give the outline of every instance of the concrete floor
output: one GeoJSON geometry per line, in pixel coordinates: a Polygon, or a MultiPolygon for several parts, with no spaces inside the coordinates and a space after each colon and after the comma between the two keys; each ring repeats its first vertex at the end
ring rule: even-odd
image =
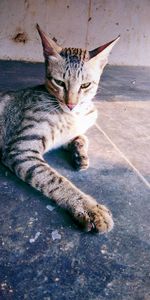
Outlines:
{"type": "MultiPolygon", "coordinates": [[[[150,232],[149,228],[150,212],[150,97],[149,89],[150,75],[150,68],[112,67],[107,66],[101,81],[101,87],[95,100],[99,111],[99,116],[96,126],[89,130],[88,135],[91,142],[89,152],[91,163],[88,171],[76,173],[71,167],[64,151],[58,150],[46,155],[48,162],[59,171],[74,182],[79,188],[97,198],[101,202],[109,206],[113,213],[115,222],[114,230],[107,235],[87,234],[79,230],[68,215],[43,196],[19,180],[4,167],[0,164],[0,208],[1,212],[0,221],[1,226],[0,273],[1,286],[0,295],[1,300],[13,299],[18,300],[29,299],[42,300],[76,300],[80,299],[93,300],[150,300],[150,232]]],[[[14,89],[41,83],[43,79],[44,69],[42,64],[32,64],[16,62],[2,62],[0,64],[0,90],[14,89]]]]}

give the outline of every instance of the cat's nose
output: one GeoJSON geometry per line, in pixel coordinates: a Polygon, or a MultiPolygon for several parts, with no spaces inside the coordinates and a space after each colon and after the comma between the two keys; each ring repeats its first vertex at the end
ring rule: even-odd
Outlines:
{"type": "Polygon", "coordinates": [[[74,109],[72,108],[74,108],[76,104],[70,103],[68,103],[66,104],[69,109],[72,110],[74,109]]]}

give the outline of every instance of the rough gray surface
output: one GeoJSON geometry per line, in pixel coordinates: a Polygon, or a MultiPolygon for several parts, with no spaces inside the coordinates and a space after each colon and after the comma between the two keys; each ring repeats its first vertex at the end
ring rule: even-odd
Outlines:
{"type": "MultiPolygon", "coordinates": [[[[89,170],[82,172],[75,172],[70,165],[68,155],[62,149],[47,154],[46,158],[51,165],[74,182],[79,188],[97,198],[101,202],[109,206],[113,213],[115,222],[114,230],[107,235],[88,234],[81,231],[67,214],[39,193],[23,183],[4,167],[0,164],[0,222],[1,226],[0,273],[1,288],[0,293],[0,300],[10,299],[15,300],[30,299],[41,300],[76,300],[80,299],[93,300],[150,300],[150,272],[149,268],[150,256],[150,245],[149,226],[150,204],[149,174],[150,166],[149,152],[150,146],[149,135],[149,85],[150,69],[109,67],[105,71],[102,81],[102,93],[96,97],[104,101],[97,101],[100,116],[97,123],[97,127],[93,127],[88,133],[91,142],[89,152],[91,162],[89,170]],[[130,81],[138,79],[138,85],[134,85],[134,91],[130,89],[130,81]]],[[[4,90],[18,88],[40,83],[43,77],[43,64],[28,64],[16,62],[0,62],[0,89],[4,90]]]]}

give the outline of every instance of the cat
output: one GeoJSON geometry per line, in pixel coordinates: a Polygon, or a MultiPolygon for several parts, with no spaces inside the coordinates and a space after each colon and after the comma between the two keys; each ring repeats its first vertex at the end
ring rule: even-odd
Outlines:
{"type": "Polygon", "coordinates": [[[104,205],[100,205],[97,201],[90,196],[83,193],[64,177],[51,168],[43,158],[43,154],[53,149],[63,146],[71,153],[73,166],[78,170],[86,169],[89,165],[88,154],[88,141],[84,133],[95,123],[97,116],[97,112],[92,100],[96,93],[102,71],[107,63],[108,56],[111,50],[118,40],[119,37],[112,41],[91,51],[75,48],[62,48],[53,40],[46,35],[37,23],[37,29],[42,42],[45,61],[45,85],[28,88],[17,91],[2,93],[0,95],[0,149],[2,153],[2,163],[6,166],[21,179],[50,198],[63,208],[67,210],[80,225],[87,231],[94,231],[102,233],[110,231],[113,227],[113,221],[111,212],[104,205]]]}

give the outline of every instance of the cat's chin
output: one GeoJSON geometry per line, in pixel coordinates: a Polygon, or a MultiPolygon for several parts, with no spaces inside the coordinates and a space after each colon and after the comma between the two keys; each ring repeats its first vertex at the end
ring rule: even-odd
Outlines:
{"type": "Polygon", "coordinates": [[[67,113],[72,114],[72,113],[74,110],[75,109],[71,110],[66,106],[64,105],[60,105],[60,106],[63,111],[63,112],[67,113]]]}
{"type": "Polygon", "coordinates": [[[73,115],[78,114],[82,114],[87,113],[87,112],[91,107],[92,105],[93,107],[93,103],[90,101],[91,102],[87,102],[85,106],[85,102],[84,104],[78,104],[71,110],[65,105],[60,105],[62,110],[66,113],[73,115]]]}
{"type": "Polygon", "coordinates": [[[72,115],[79,114],[83,113],[83,110],[78,107],[76,107],[71,110],[69,108],[65,107],[62,108],[65,113],[72,115]]]}
{"type": "Polygon", "coordinates": [[[64,112],[70,114],[74,114],[76,111],[76,107],[75,107],[71,110],[65,105],[61,105],[60,103],[60,106],[63,111],[64,112]]]}

